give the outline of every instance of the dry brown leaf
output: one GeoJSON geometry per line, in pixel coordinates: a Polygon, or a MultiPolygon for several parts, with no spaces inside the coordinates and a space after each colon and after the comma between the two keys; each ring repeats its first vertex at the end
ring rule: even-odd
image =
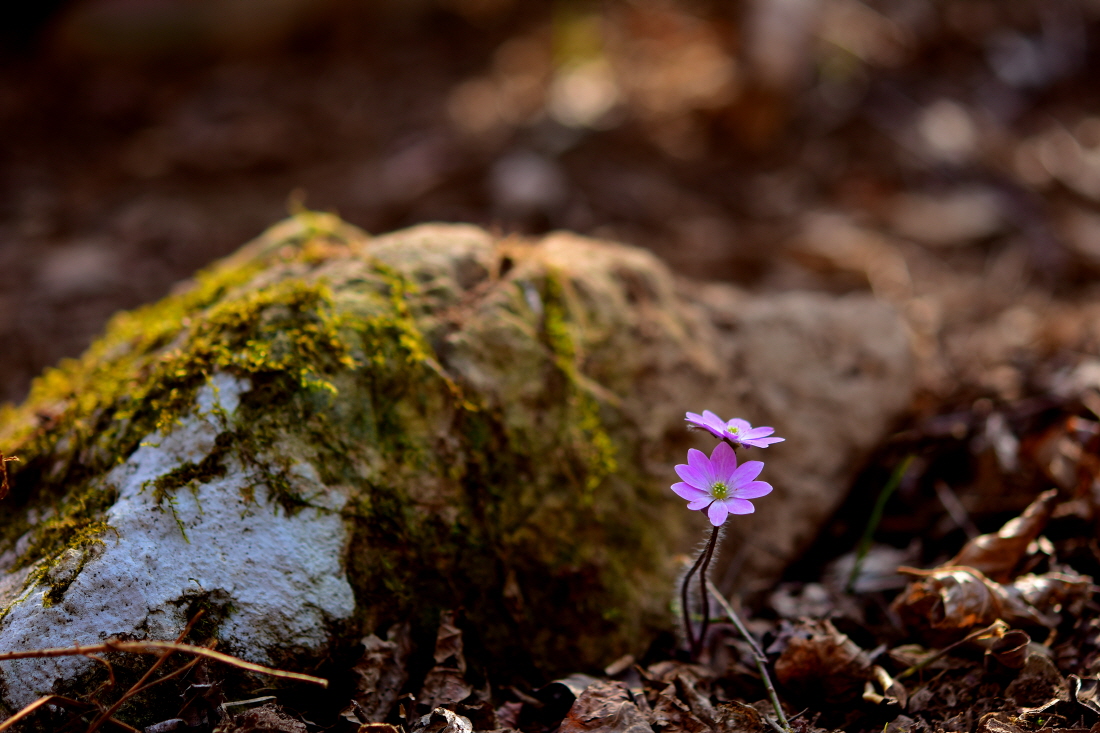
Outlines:
{"type": "Polygon", "coordinates": [[[1047,616],[1049,623],[1056,624],[1058,620],[1056,614],[1060,612],[1078,615],[1083,610],[1082,605],[1096,589],[1090,577],[1081,575],[1070,569],[1064,569],[1060,571],[1045,573],[1041,575],[1028,574],[1018,578],[1005,589],[1010,595],[1047,616]]]}
{"type": "Polygon", "coordinates": [[[753,707],[736,701],[722,702],[716,708],[716,730],[732,733],[761,733],[770,729],[759,711],[753,707]]]}
{"type": "Polygon", "coordinates": [[[417,699],[417,703],[433,709],[442,705],[461,702],[469,697],[473,693],[473,688],[465,679],[463,674],[457,670],[438,666],[430,670],[426,676],[422,687],[417,699]]]}
{"type": "Polygon", "coordinates": [[[308,729],[303,721],[286,713],[281,707],[274,703],[268,703],[262,706],[252,709],[233,717],[232,722],[222,729],[227,733],[263,733],[271,731],[279,731],[285,733],[307,733],[308,729]]]}
{"type": "Polygon", "coordinates": [[[451,611],[445,611],[441,613],[434,655],[436,665],[445,665],[451,668],[464,672],[466,668],[466,664],[463,654],[463,642],[461,630],[455,626],[455,613],[451,611]]]}
{"type": "Polygon", "coordinates": [[[1031,642],[1030,636],[1024,631],[1016,629],[1007,631],[1003,635],[991,637],[982,645],[986,647],[985,655],[989,665],[995,663],[1009,669],[1019,669],[1023,667],[1029,654],[1029,649],[1031,642]]]}
{"type": "Polygon", "coordinates": [[[976,628],[988,626],[999,619],[1011,624],[1045,626],[1044,620],[1036,611],[1021,600],[1015,599],[999,584],[992,582],[976,569],[968,567],[943,567],[930,571],[907,571],[925,576],[911,584],[892,604],[908,628],[923,635],[935,644],[947,643],[957,640],[976,628]]]}
{"type": "Polygon", "coordinates": [[[370,723],[362,723],[355,733],[402,733],[401,729],[397,726],[387,723],[374,722],[370,723]]]}
{"type": "Polygon", "coordinates": [[[997,533],[981,535],[970,540],[946,566],[967,566],[978,570],[991,580],[1003,583],[1011,581],[1015,576],[1013,571],[1021,564],[1029,546],[1044,530],[1057,502],[1057,490],[1051,489],[1039,495],[1020,516],[1008,521],[997,533]]]}
{"type": "Polygon", "coordinates": [[[587,733],[593,731],[604,733],[652,733],[652,729],[642,713],[632,699],[630,692],[621,682],[592,684],[581,693],[560,725],[559,733],[587,733]]]}
{"type": "Polygon", "coordinates": [[[987,626],[999,619],[1012,626],[1056,628],[1063,607],[1075,607],[1088,596],[1093,587],[1090,579],[1070,571],[1024,576],[1009,585],[997,584],[972,567],[953,567],[947,566],[928,571],[909,569],[903,571],[922,577],[909,585],[905,592],[897,597],[892,605],[908,628],[939,644],[957,640],[976,628],[987,626]]]}
{"type": "Polygon", "coordinates": [[[353,703],[342,713],[342,717],[352,722],[366,723],[384,720],[390,712],[407,680],[406,660],[410,649],[408,626],[396,626],[389,631],[387,642],[372,634],[363,639],[364,652],[351,671],[355,681],[355,692],[352,697],[353,703]]]}
{"type": "Polygon", "coordinates": [[[463,653],[462,631],[455,625],[455,614],[449,610],[441,613],[434,654],[435,666],[428,672],[417,698],[417,703],[432,709],[448,703],[456,703],[466,699],[472,694],[473,688],[465,679],[466,664],[463,653]]]}
{"type": "Polygon", "coordinates": [[[667,660],[653,664],[644,669],[646,679],[650,681],[658,681],[663,684],[670,684],[678,677],[684,676],[695,684],[702,681],[711,680],[714,676],[713,671],[703,665],[686,663],[673,660],[667,660]]]}
{"type": "Polygon", "coordinates": [[[1061,673],[1046,654],[1037,652],[1029,654],[1023,667],[1013,681],[1006,687],[1005,694],[1015,700],[1018,705],[1028,707],[1042,705],[1053,699],[1066,699],[1068,695],[1068,686],[1061,673]]]}
{"type": "Polygon", "coordinates": [[[1023,730],[1014,724],[1014,717],[1000,711],[983,715],[979,722],[975,733],[1023,733],[1023,730]]]}
{"type": "Polygon", "coordinates": [[[693,713],[688,705],[679,699],[676,693],[676,686],[670,684],[658,694],[657,699],[647,717],[652,728],[659,733],[702,733],[709,730],[709,726],[693,713]]]}
{"type": "Polygon", "coordinates": [[[1095,721],[1100,714],[1100,679],[1093,677],[1080,677],[1071,673],[1065,680],[1064,695],[1062,689],[1048,701],[1036,707],[1021,709],[1020,719],[1028,721],[1054,717],[1069,719],[1079,719],[1086,716],[1095,721]]]}
{"type": "Polygon", "coordinates": [[[841,702],[854,699],[860,695],[866,682],[872,678],[872,664],[865,651],[833,626],[829,620],[804,622],[794,629],[787,639],[787,645],[774,666],[779,683],[801,695],[822,696],[833,702],[841,702]]]}
{"type": "Polygon", "coordinates": [[[688,674],[679,674],[676,678],[674,683],[678,697],[686,704],[694,716],[703,721],[709,727],[714,727],[716,718],[716,712],[707,695],[700,692],[695,686],[699,680],[688,674]]]}
{"type": "Polygon", "coordinates": [[[473,728],[470,720],[450,710],[443,708],[435,708],[429,713],[416,720],[410,728],[409,733],[473,733],[473,728]]]}

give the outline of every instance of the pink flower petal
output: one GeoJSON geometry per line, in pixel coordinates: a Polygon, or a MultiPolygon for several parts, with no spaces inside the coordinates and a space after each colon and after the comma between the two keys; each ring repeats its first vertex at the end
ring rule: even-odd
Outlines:
{"type": "Polygon", "coordinates": [[[686,413],[686,421],[692,424],[688,427],[695,427],[704,429],[718,437],[722,437],[725,425],[715,414],[709,411],[704,411],[703,415],[690,412],[686,413]]]}
{"type": "Polygon", "coordinates": [[[711,499],[709,493],[704,490],[691,485],[690,483],[679,482],[672,485],[671,488],[677,495],[686,500],[692,501],[704,498],[711,499]]]}
{"type": "Polygon", "coordinates": [[[774,433],[774,428],[770,427],[757,427],[744,431],[742,437],[746,439],[756,439],[765,437],[774,433]]]}
{"type": "Polygon", "coordinates": [[[760,474],[764,466],[763,461],[746,461],[730,475],[730,482],[734,487],[751,482],[760,474]]]}
{"type": "Polygon", "coordinates": [[[726,506],[726,502],[720,501],[715,501],[708,510],[708,516],[713,526],[720,526],[725,520],[729,512],[726,506]]]}
{"type": "Polygon", "coordinates": [[[711,453],[710,460],[713,472],[712,476],[712,480],[718,480],[729,483],[731,477],[736,471],[738,464],[735,452],[729,444],[724,441],[717,444],[711,453]]]}
{"type": "Polygon", "coordinates": [[[725,500],[725,507],[729,513],[740,515],[753,513],[755,510],[754,505],[749,501],[742,499],[732,498],[725,500]]]}
{"type": "Polygon", "coordinates": [[[708,485],[704,474],[698,467],[682,464],[675,465],[676,472],[680,477],[684,481],[702,490],[708,485]]]}
{"type": "Polygon", "coordinates": [[[742,499],[746,500],[760,498],[772,492],[773,488],[769,483],[761,481],[753,481],[738,487],[734,492],[733,498],[742,499]]]}
{"type": "Polygon", "coordinates": [[[709,494],[704,497],[692,501],[686,506],[690,510],[700,510],[706,508],[715,500],[709,494]]]}
{"type": "Polygon", "coordinates": [[[749,439],[741,441],[746,445],[763,448],[771,444],[785,441],[785,438],[769,437],[762,438],[749,439]]]}
{"type": "Polygon", "coordinates": [[[735,428],[737,431],[739,436],[745,432],[752,429],[752,425],[745,420],[738,418],[734,418],[727,422],[727,427],[735,428]]]}
{"type": "Polygon", "coordinates": [[[688,452],[688,460],[691,469],[695,471],[703,480],[703,485],[708,486],[714,481],[714,473],[711,460],[701,451],[691,448],[688,452]]]}
{"type": "Polygon", "coordinates": [[[696,425],[701,426],[706,422],[704,417],[696,413],[691,412],[687,412],[685,420],[696,425]]]}

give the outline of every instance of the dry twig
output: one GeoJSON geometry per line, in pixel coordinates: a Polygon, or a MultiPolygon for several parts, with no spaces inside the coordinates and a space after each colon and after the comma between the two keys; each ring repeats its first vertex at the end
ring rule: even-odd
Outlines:
{"type": "Polygon", "coordinates": [[[327,687],[328,680],[310,675],[280,670],[244,661],[235,657],[195,645],[161,641],[132,641],[110,640],[101,644],[0,653],[0,661],[33,658],[46,658],[83,655],[110,652],[120,652],[158,655],[168,651],[176,651],[219,661],[241,669],[259,674],[309,683],[327,687]]]}
{"type": "MultiPolygon", "coordinates": [[[[176,642],[154,641],[132,641],[110,640],[101,644],[0,653],[0,661],[34,658],[48,658],[66,656],[86,656],[101,661],[96,655],[108,652],[117,652],[158,655],[156,663],[109,708],[102,710],[89,726],[86,733],[93,733],[107,723],[138,733],[136,729],[112,717],[125,701],[159,683],[183,673],[203,658],[221,662],[237,668],[259,674],[314,684],[327,687],[328,681],[319,677],[276,669],[252,663],[200,646],[182,643],[199,617],[195,616],[176,642]],[[146,682],[163,664],[176,651],[197,657],[192,662],[162,678],[151,682],[146,682]]],[[[1,733],[47,704],[63,705],[67,707],[96,707],[88,703],[84,703],[55,695],[49,695],[34,701],[0,724],[1,733]]]]}
{"type": "MultiPolygon", "coordinates": [[[[138,681],[133,684],[116,702],[94,719],[85,733],[95,733],[104,723],[108,722],[122,705],[129,699],[147,687],[146,682],[167,660],[174,650],[169,650],[160,655],[157,660],[138,681]]],[[[176,643],[181,643],[189,635],[195,624],[205,612],[200,610],[189,622],[185,628],[177,638],[176,643]]],[[[195,663],[200,659],[196,658],[195,663]]]]}

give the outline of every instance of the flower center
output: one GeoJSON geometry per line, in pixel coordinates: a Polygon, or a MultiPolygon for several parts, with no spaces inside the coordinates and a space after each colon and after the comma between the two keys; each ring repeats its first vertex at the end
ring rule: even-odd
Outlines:
{"type": "Polygon", "coordinates": [[[712,484],[710,494],[717,500],[722,500],[728,498],[729,490],[727,486],[724,482],[719,481],[712,484]]]}
{"type": "Polygon", "coordinates": [[[739,430],[737,427],[733,426],[727,426],[726,431],[736,436],[737,435],[739,434],[739,430]]]}

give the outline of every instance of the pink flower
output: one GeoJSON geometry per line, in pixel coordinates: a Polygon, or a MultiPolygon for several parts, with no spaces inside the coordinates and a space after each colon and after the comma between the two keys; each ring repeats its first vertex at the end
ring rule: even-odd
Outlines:
{"type": "Polygon", "coordinates": [[[760,461],[746,461],[739,466],[733,447],[723,441],[716,445],[709,458],[700,450],[690,449],[688,453],[688,464],[676,465],[675,470],[683,481],[672,485],[672,490],[682,498],[688,500],[688,510],[706,510],[712,526],[720,526],[730,514],[748,514],[754,512],[754,506],[749,500],[765,496],[772,491],[772,486],[765,482],[755,480],[765,465],[760,461]]]}
{"type": "Polygon", "coordinates": [[[743,419],[735,418],[725,422],[714,413],[706,409],[702,415],[690,412],[686,413],[686,420],[690,426],[704,429],[721,439],[727,440],[736,445],[750,446],[763,448],[771,444],[786,440],[778,437],[769,437],[775,430],[771,427],[761,427],[755,428],[743,419]]]}

